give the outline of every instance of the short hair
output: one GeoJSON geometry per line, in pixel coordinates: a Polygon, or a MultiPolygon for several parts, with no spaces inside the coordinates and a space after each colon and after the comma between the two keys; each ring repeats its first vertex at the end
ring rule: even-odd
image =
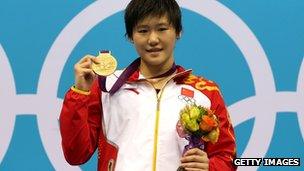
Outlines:
{"type": "Polygon", "coordinates": [[[175,0],[131,0],[131,1],[127,6],[125,10],[124,18],[126,31],[126,36],[130,39],[132,39],[133,34],[133,30],[137,24],[145,18],[149,16],[157,16],[161,17],[165,15],[167,16],[170,24],[175,28],[176,34],[179,34],[182,30],[181,15],[181,11],[179,6],[175,0]]]}

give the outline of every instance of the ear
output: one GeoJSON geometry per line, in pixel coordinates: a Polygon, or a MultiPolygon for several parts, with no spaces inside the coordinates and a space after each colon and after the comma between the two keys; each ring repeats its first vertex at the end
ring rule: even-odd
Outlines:
{"type": "Polygon", "coordinates": [[[134,44],[134,42],[132,38],[128,38],[129,41],[133,44],[134,44]]]}
{"type": "Polygon", "coordinates": [[[177,40],[181,38],[182,33],[181,32],[177,34],[176,38],[177,40]]]}

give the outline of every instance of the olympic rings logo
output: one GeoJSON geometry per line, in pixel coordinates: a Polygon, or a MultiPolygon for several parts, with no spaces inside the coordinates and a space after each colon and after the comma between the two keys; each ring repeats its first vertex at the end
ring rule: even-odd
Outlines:
{"type": "Polygon", "coordinates": [[[196,100],[193,98],[183,95],[179,95],[178,98],[180,100],[181,100],[187,104],[191,105],[196,103],[196,100]]]}
{"type": "MultiPolygon", "coordinates": [[[[42,142],[46,152],[51,162],[56,170],[80,170],[80,168],[75,166],[71,166],[66,163],[61,150],[61,146],[59,130],[57,119],[61,108],[62,100],[56,97],[60,76],[63,70],[64,65],[75,46],[81,39],[92,28],[101,21],[126,7],[128,0],[121,0],[119,1],[96,1],[89,6],[72,19],[62,31],[53,44],[47,55],[42,68],[37,90],[37,94],[17,94],[15,90],[15,84],[13,75],[5,52],[0,43],[0,72],[2,76],[0,80],[2,86],[0,90],[0,101],[2,105],[0,109],[0,129],[1,135],[0,160],[1,162],[8,148],[11,139],[15,121],[15,116],[19,113],[35,113],[37,116],[38,126],[42,142]]],[[[297,90],[296,92],[276,92],[273,75],[266,55],[258,40],[247,26],[237,15],[217,1],[209,0],[204,1],[196,0],[189,1],[185,0],[180,0],[179,3],[182,7],[195,12],[207,18],[223,29],[222,30],[234,41],[241,51],[247,62],[254,81],[256,95],[242,100],[228,107],[233,122],[235,126],[251,118],[255,118],[255,124],[252,131],[252,134],[242,157],[263,157],[267,151],[274,130],[275,120],[275,113],[278,111],[292,111],[298,113],[298,122],[304,124],[304,105],[301,104],[304,98],[304,62],[303,60],[299,72],[297,90]],[[263,141],[252,141],[255,139],[260,139],[263,141]]],[[[301,131],[303,137],[304,131],[304,125],[299,123],[301,131]]],[[[255,170],[258,168],[252,167],[245,170],[255,170]]]]}

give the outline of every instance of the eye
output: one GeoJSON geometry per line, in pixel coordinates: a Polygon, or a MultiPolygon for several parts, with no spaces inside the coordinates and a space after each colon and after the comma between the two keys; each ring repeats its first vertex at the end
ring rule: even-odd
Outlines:
{"type": "Polygon", "coordinates": [[[165,31],[169,29],[166,27],[161,27],[157,30],[161,31],[165,31]]]}
{"type": "Polygon", "coordinates": [[[139,28],[138,33],[147,33],[149,31],[146,29],[140,29],[139,28]]]}

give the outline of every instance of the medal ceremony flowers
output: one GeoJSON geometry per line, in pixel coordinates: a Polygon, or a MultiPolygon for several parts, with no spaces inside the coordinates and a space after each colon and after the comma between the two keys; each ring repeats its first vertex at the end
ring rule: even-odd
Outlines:
{"type": "Polygon", "coordinates": [[[214,144],[218,141],[219,133],[219,121],[217,117],[212,110],[209,109],[202,106],[199,106],[195,104],[187,104],[180,112],[180,118],[176,126],[177,132],[180,137],[188,140],[189,144],[185,146],[185,148],[183,152],[184,153],[188,150],[194,148],[198,148],[202,150],[204,149],[204,142],[210,142],[214,144]]]}

